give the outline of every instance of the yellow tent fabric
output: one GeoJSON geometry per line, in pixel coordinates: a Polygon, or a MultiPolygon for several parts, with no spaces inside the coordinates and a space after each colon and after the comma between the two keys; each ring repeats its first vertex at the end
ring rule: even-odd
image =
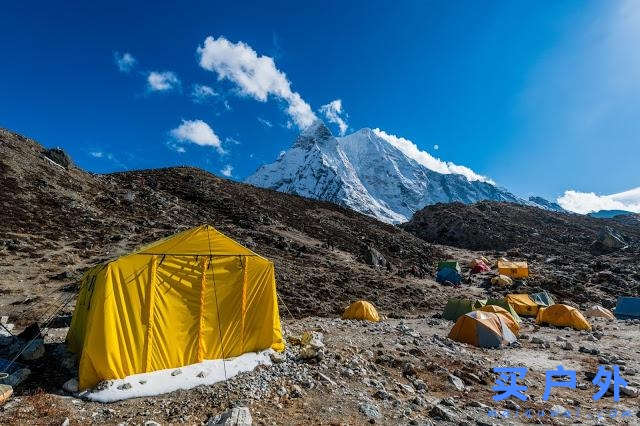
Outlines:
{"type": "Polygon", "coordinates": [[[616,319],[613,313],[609,310],[599,305],[595,305],[585,311],[585,316],[590,317],[598,317],[607,319],[611,320],[615,320],[616,319]]]}
{"type": "Polygon", "coordinates": [[[509,261],[505,259],[502,259],[497,262],[498,270],[499,274],[509,276],[507,277],[520,279],[521,278],[527,278],[529,275],[529,270],[527,262],[517,262],[509,261]]]}
{"type": "Polygon", "coordinates": [[[491,312],[473,311],[459,317],[448,335],[450,339],[480,347],[496,348],[513,342],[517,340],[515,336],[508,327],[503,316],[491,312]]]}
{"type": "Polygon", "coordinates": [[[491,280],[491,284],[503,287],[506,287],[512,285],[513,283],[512,279],[505,275],[500,275],[493,277],[491,280]]]}
{"type": "Polygon", "coordinates": [[[505,299],[514,309],[519,315],[531,316],[535,316],[538,312],[538,306],[531,298],[528,294],[508,294],[505,299]]]}
{"type": "Polygon", "coordinates": [[[361,300],[352,303],[344,312],[342,316],[343,319],[349,319],[366,320],[374,322],[379,322],[380,318],[378,313],[375,307],[370,302],[361,300]]]}
{"type": "Polygon", "coordinates": [[[520,326],[513,317],[510,312],[500,306],[487,304],[478,310],[485,312],[489,312],[494,313],[501,316],[510,330],[512,331],[514,335],[518,335],[520,330],[520,326]]]}
{"type": "Polygon", "coordinates": [[[211,359],[227,358],[265,349],[284,350],[277,300],[273,263],[249,250],[205,224],[157,242],[108,263],[91,268],[84,275],[67,338],[68,347],[79,356],[79,387],[84,390],[103,380],[122,378],[134,374],[179,367],[211,359]]]}
{"type": "Polygon", "coordinates": [[[571,327],[577,330],[591,330],[591,325],[578,309],[564,304],[556,304],[548,307],[540,307],[536,319],[536,324],[548,324],[563,327],[571,327]]]}

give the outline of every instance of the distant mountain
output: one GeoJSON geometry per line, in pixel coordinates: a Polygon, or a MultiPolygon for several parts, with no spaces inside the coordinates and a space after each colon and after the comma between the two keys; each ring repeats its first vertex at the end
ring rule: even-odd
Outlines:
{"type": "Polygon", "coordinates": [[[565,212],[566,210],[562,208],[559,204],[547,200],[541,197],[537,196],[532,196],[528,198],[530,204],[542,209],[552,211],[561,212],[565,212]]]}
{"type": "Polygon", "coordinates": [[[408,221],[415,212],[428,205],[440,202],[455,202],[472,203],[482,200],[489,200],[528,203],[503,189],[481,180],[470,181],[464,175],[438,173],[410,158],[384,138],[371,129],[365,128],[347,136],[335,137],[323,122],[319,121],[300,134],[291,148],[280,155],[275,162],[263,166],[245,180],[249,183],[258,186],[340,204],[389,223],[398,223],[408,221]]]}
{"type": "Polygon", "coordinates": [[[623,215],[635,215],[635,213],[629,211],[621,210],[602,210],[594,212],[588,213],[588,217],[589,216],[596,218],[612,218],[616,216],[623,215]]]}

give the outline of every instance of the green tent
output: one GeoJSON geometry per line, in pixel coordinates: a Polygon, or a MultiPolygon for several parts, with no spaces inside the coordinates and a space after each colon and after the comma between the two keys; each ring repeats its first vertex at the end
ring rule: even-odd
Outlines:
{"type": "Polygon", "coordinates": [[[502,299],[487,299],[485,304],[488,305],[493,305],[501,307],[508,311],[512,316],[517,323],[520,323],[522,320],[512,306],[506,300],[502,299]]]}
{"type": "Polygon", "coordinates": [[[546,291],[542,291],[542,292],[530,294],[531,299],[538,305],[540,306],[547,307],[555,304],[555,302],[551,295],[546,291]]]}
{"type": "Polygon", "coordinates": [[[456,270],[460,275],[461,273],[461,269],[460,265],[457,261],[453,260],[447,260],[445,261],[440,261],[438,264],[438,271],[444,268],[450,268],[456,270]]]}
{"type": "Polygon", "coordinates": [[[482,300],[474,300],[462,299],[450,298],[447,303],[442,314],[442,318],[450,320],[455,321],[461,316],[485,305],[485,302],[482,300]]]}

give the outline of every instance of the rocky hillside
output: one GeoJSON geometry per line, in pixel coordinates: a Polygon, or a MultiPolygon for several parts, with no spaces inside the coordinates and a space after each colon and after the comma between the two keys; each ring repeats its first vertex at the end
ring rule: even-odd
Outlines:
{"type": "Polygon", "coordinates": [[[640,222],[593,218],[575,214],[555,212],[518,204],[483,201],[469,206],[461,203],[441,204],[429,206],[416,213],[410,222],[401,227],[428,242],[487,252],[494,255],[505,254],[509,257],[527,259],[537,269],[530,280],[530,284],[539,285],[565,297],[580,301],[601,300],[610,306],[615,305],[615,298],[620,295],[637,296],[640,291],[640,266],[637,261],[640,255],[640,222]]]}
{"type": "Polygon", "coordinates": [[[3,312],[24,320],[39,319],[63,296],[62,289],[74,291],[73,284],[86,267],[127,252],[140,245],[203,223],[208,223],[275,262],[280,296],[293,315],[339,313],[347,303],[358,298],[370,299],[382,308],[421,309],[427,307],[424,284],[418,278],[433,274],[433,266],[440,255],[432,246],[404,231],[343,207],[229,181],[195,168],[178,168],[95,175],[73,166],[61,151],[47,150],[31,139],[0,129],[0,294],[7,309],[3,312]]]}

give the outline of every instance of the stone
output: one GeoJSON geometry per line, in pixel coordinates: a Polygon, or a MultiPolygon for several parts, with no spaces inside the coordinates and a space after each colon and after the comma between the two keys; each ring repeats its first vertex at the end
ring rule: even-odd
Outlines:
{"type": "Polygon", "coordinates": [[[71,393],[77,393],[78,391],[79,384],[77,378],[71,378],[63,384],[63,388],[66,392],[71,393]]]}
{"type": "Polygon", "coordinates": [[[155,421],[151,420],[146,420],[143,425],[146,426],[161,426],[161,424],[155,421]]]}
{"type": "Polygon", "coordinates": [[[305,393],[299,385],[294,385],[291,387],[291,391],[289,393],[292,398],[300,398],[304,396],[306,394],[305,393]]]}
{"type": "Polygon", "coordinates": [[[511,399],[507,399],[505,402],[505,407],[509,409],[518,411],[520,410],[520,406],[512,400],[511,399]]]}
{"type": "Polygon", "coordinates": [[[1,406],[11,397],[13,393],[13,389],[12,386],[5,384],[0,384],[0,406],[1,406]]]}
{"type": "Polygon", "coordinates": [[[386,259],[378,250],[371,246],[366,246],[363,250],[363,256],[365,263],[369,265],[377,268],[381,268],[386,267],[388,263],[386,259]]]}
{"type": "Polygon", "coordinates": [[[381,400],[386,400],[393,399],[393,398],[390,393],[383,389],[376,391],[373,396],[374,396],[374,398],[381,400]]]}
{"type": "Polygon", "coordinates": [[[381,416],[378,406],[372,403],[368,402],[363,402],[359,404],[359,411],[367,417],[367,418],[372,419],[380,418],[381,416]]]}
{"type": "Polygon", "coordinates": [[[225,412],[214,417],[206,422],[204,426],[214,426],[218,425],[233,426],[250,426],[254,423],[249,408],[244,406],[235,407],[225,412]]]}
{"type": "Polygon", "coordinates": [[[70,425],[70,421],[68,417],[66,417],[64,421],[61,424],[61,426],[68,426],[70,425]]]}
{"type": "Polygon", "coordinates": [[[276,352],[275,351],[270,353],[270,357],[271,361],[275,364],[279,364],[284,362],[286,361],[286,357],[284,353],[276,352]]]}
{"type": "Polygon", "coordinates": [[[639,396],[639,391],[637,388],[630,386],[621,386],[620,389],[620,393],[628,397],[634,398],[639,396]]]}
{"type": "Polygon", "coordinates": [[[26,361],[31,361],[39,359],[45,354],[45,348],[43,339],[35,339],[26,345],[21,355],[21,358],[26,361]]]}
{"type": "Polygon", "coordinates": [[[44,150],[44,155],[49,159],[55,163],[67,169],[73,165],[72,161],[70,157],[63,149],[59,148],[53,148],[44,150]]]}
{"type": "Polygon", "coordinates": [[[127,390],[132,388],[132,385],[130,383],[126,382],[124,383],[123,383],[116,388],[119,390],[127,390]]]}
{"type": "Polygon", "coordinates": [[[176,376],[182,374],[182,371],[179,369],[177,369],[171,372],[171,376],[176,376]]]}
{"type": "Polygon", "coordinates": [[[5,384],[15,388],[17,386],[26,380],[32,372],[27,368],[23,368],[14,372],[10,375],[0,381],[3,384],[5,384]]]}
{"type": "Polygon", "coordinates": [[[463,391],[465,388],[464,382],[458,377],[452,374],[449,374],[448,377],[449,382],[459,391],[463,391]]]}
{"type": "Polygon", "coordinates": [[[560,405],[553,405],[550,410],[551,413],[555,413],[558,416],[564,415],[567,410],[562,406],[560,405]]]}
{"type": "Polygon", "coordinates": [[[454,421],[455,417],[452,411],[446,408],[439,405],[434,405],[429,412],[429,415],[434,418],[443,420],[448,421],[454,421]]]}
{"type": "Polygon", "coordinates": [[[564,350],[573,350],[574,348],[572,344],[570,342],[566,341],[565,341],[563,345],[560,347],[564,350]]]}

